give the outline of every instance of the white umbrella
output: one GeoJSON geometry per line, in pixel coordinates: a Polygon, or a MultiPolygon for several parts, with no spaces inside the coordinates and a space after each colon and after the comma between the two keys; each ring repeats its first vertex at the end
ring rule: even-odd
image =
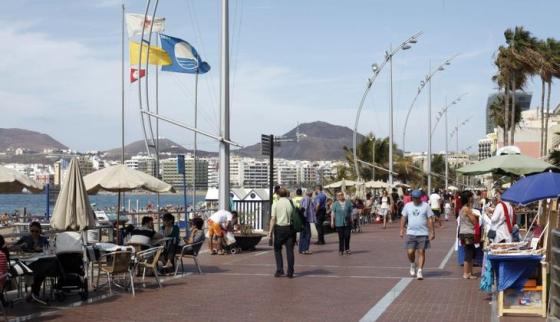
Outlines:
{"type": "Polygon", "coordinates": [[[371,189],[377,189],[390,188],[391,186],[390,184],[382,181],[369,181],[365,183],[365,187],[371,189]]]}
{"type": "Polygon", "coordinates": [[[449,187],[448,185],[448,190],[451,191],[458,191],[459,189],[458,187],[450,185],[449,187]]]}
{"type": "Polygon", "coordinates": [[[43,185],[36,181],[29,178],[15,170],[2,166],[0,166],[0,193],[16,193],[20,192],[25,188],[32,192],[41,192],[43,189],[43,185]]]}
{"type": "Polygon", "coordinates": [[[57,199],[50,222],[52,228],[62,231],[69,230],[84,230],[95,227],[95,216],[89,200],[84,182],[79,167],[78,161],[75,158],[70,161],[69,169],[66,175],[62,189],[57,199]]]}
{"type": "Polygon", "coordinates": [[[175,192],[173,186],[143,172],[129,168],[124,165],[116,165],[99,170],[84,177],[84,182],[88,193],[93,194],[97,193],[100,190],[104,190],[114,192],[122,192],[140,189],[158,193],[169,192],[175,192]]]}
{"type": "Polygon", "coordinates": [[[343,180],[335,182],[332,183],[324,187],[329,189],[334,188],[342,188],[354,186],[356,185],[356,183],[355,181],[343,179],[343,180]]]}

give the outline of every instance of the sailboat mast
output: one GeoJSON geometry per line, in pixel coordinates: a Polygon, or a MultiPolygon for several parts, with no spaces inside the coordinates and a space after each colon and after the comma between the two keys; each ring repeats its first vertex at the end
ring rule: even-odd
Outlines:
{"type": "Polygon", "coordinates": [[[219,146],[219,209],[230,210],[229,203],[230,182],[229,171],[229,165],[230,153],[229,144],[225,141],[229,141],[230,136],[229,101],[229,0],[222,0],[221,21],[221,64],[220,87],[220,132],[221,140],[219,146]]]}

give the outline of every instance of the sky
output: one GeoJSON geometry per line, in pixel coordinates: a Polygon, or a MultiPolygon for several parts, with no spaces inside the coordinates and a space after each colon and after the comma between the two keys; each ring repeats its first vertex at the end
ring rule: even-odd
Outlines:
{"type": "MultiPolygon", "coordinates": [[[[560,38],[560,30],[555,23],[560,3],[553,1],[516,1],[506,0],[484,1],[428,1],[230,0],[231,139],[242,145],[255,144],[263,133],[282,135],[299,124],[318,120],[353,128],[358,107],[374,63],[381,63],[385,51],[418,32],[424,32],[411,49],[397,53],[393,59],[394,141],[402,146],[404,118],[422,79],[445,59],[458,55],[446,69],[433,76],[431,97],[434,123],[437,113],[444,105],[464,93],[468,93],[461,102],[449,109],[449,129],[458,121],[470,120],[459,130],[459,149],[476,152],[478,140],[485,136],[485,109],[488,95],[497,90],[491,78],[496,71],[493,62],[497,47],[504,43],[503,31],[520,24],[539,38],[560,38]]],[[[121,27],[122,3],[129,13],[144,13],[146,1],[130,0],[21,0],[6,2],[0,14],[0,42],[2,50],[0,88],[1,128],[18,127],[46,133],[70,147],[79,151],[102,150],[121,146],[121,27]]],[[[220,19],[219,0],[160,0],[156,16],[166,17],[166,34],[189,41],[212,67],[211,71],[199,78],[198,103],[198,128],[216,134],[219,128],[219,36],[220,19]]],[[[194,125],[195,77],[187,74],[159,72],[159,113],[189,125],[194,125]]],[[[359,132],[384,137],[389,134],[389,70],[388,65],[380,74],[366,99],[358,127],[359,132]]],[[[426,87],[413,107],[406,134],[406,150],[427,151],[428,111],[428,91],[426,87]]],[[[143,138],[138,107],[138,86],[127,83],[125,87],[125,141],[129,143],[143,138]]],[[[159,136],[168,138],[189,148],[193,147],[193,133],[175,126],[160,123],[159,136]]],[[[533,94],[532,109],[540,104],[540,79],[534,77],[524,89],[533,94]]],[[[433,152],[443,151],[445,144],[444,125],[440,123],[434,135],[433,152]]],[[[199,148],[216,152],[218,145],[214,140],[199,136],[199,148]]],[[[553,86],[552,105],[560,103],[559,87],[556,82],[553,86]]],[[[150,77],[151,107],[155,105],[155,85],[150,77]]],[[[125,72],[128,81],[128,50],[126,45],[125,72]]],[[[449,148],[456,150],[454,138],[449,148]]]]}

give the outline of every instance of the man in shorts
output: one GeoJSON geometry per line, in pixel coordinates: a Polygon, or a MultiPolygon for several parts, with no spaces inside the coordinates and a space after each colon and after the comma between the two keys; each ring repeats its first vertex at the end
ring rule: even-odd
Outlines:
{"type": "Polygon", "coordinates": [[[430,206],[426,203],[421,201],[422,192],[419,190],[415,190],[411,193],[412,201],[404,206],[402,213],[400,235],[403,239],[406,225],[406,233],[405,246],[407,250],[407,255],[410,262],[410,276],[416,276],[418,280],[423,280],[423,268],[425,261],[425,250],[429,248],[431,239],[432,241],[435,237],[434,224],[433,219],[434,215],[430,206]],[[416,264],[416,252],[418,255],[418,260],[416,264]]]}
{"type": "Polygon", "coordinates": [[[434,213],[434,220],[438,223],[440,228],[442,227],[441,214],[441,197],[438,190],[434,189],[433,193],[430,195],[429,200],[430,205],[433,213],[434,213]]]}
{"type": "Polygon", "coordinates": [[[236,212],[231,212],[224,210],[219,210],[210,216],[207,222],[208,227],[209,245],[209,249],[212,255],[218,254],[223,254],[222,245],[223,238],[225,233],[229,228],[233,226],[233,222],[237,216],[236,212]]]}

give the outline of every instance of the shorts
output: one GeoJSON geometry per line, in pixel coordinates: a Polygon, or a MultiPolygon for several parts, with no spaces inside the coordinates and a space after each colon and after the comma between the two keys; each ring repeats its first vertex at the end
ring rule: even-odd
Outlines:
{"type": "Polygon", "coordinates": [[[432,211],[435,217],[439,218],[441,214],[441,210],[437,209],[432,209],[432,211]]]}
{"type": "Polygon", "coordinates": [[[207,223],[208,223],[208,234],[210,238],[214,237],[212,236],[223,237],[224,233],[224,232],[220,224],[218,223],[214,223],[213,221],[209,219],[207,223]]]}
{"type": "Polygon", "coordinates": [[[430,248],[430,243],[429,238],[430,237],[426,236],[406,235],[405,248],[408,249],[422,250],[430,248]]]}

